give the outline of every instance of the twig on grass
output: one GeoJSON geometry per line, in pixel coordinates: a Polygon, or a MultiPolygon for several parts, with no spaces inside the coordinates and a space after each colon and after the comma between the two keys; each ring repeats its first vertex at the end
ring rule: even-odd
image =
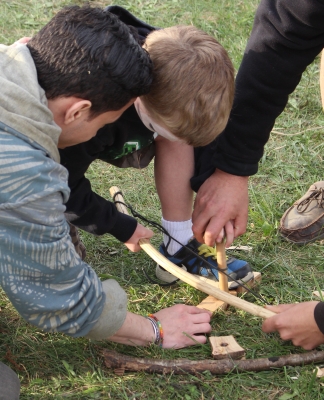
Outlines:
{"type": "Polygon", "coordinates": [[[211,374],[218,375],[227,374],[236,371],[255,371],[255,372],[275,369],[287,366],[297,366],[320,362],[324,361],[324,351],[312,351],[300,354],[294,354],[283,356],[276,356],[265,358],[242,360],[234,360],[230,359],[218,360],[206,360],[192,361],[187,359],[169,360],[154,359],[133,357],[121,354],[115,351],[103,350],[102,354],[104,358],[105,365],[109,368],[116,370],[120,376],[122,371],[131,371],[153,373],[168,374],[172,373],[177,374],[192,374],[201,373],[209,370],[211,374]]]}

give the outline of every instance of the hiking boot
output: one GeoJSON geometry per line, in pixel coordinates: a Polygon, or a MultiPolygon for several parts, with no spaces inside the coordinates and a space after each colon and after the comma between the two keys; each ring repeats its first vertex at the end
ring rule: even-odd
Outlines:
{"type": "MultiPolygon", "coordinates": [[[[170,261],[192,274],[199,275],[213,280],[218,282],[218,274],[216,256],[216,250],[212,247],[200,243],[195,239],[191,239],[187,245],[195,254],[194,254],[184,246],[177,252],[173,256],[169,255],[164,244],[161,245],[159,249],[160,253],[166,257],[170,261]],[[198,257],[197,255],[201,256],[203,260],[198,257]],[[206,260],[209,264],[203,261],[206,260]]],[[[227,259],[227,270],[229,286],[230,289],[236,289],[241,283],[245,283],[251,280],[254,276],[250,265],[245,261],[231,257],[227,259]],[[233,281],[234,278],[238,282],[233,281]]],[[[156,271],[157,278],[165,282],[170,283],[176,282],[177,278],[161,267],[157,264],[156,271]]]]}
{"type": "Polygon", "coordinates": [[[310,187],[306,194],[298,200],[285,212],[280,221],[279,234],[285,239],[296,244],[305,244],[320,239],[324,238],[324,181],[319,181],[310,186],[310,187]]]}

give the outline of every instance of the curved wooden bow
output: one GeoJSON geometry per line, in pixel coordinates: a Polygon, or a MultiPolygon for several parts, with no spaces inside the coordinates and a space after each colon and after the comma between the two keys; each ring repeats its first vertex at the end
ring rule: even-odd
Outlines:
{"type": "MultiPolygon", "coordinates": [[[[265,319],[276,315],[275,313],[262,307],[246,301],[222,290],[220,290],[216,283],[206,278],[188,273],[181,268],[171,262],[150,244],[149,240],[145,239],[140,239],[139,243],[141,248],[155,261],[162,267],[170,273],[184,282],[203,292],[216,298],[224,302],[247,312],[251,314],[265,319]]],[[[119,211],[128,214],[127,208],[123,205],[124,201],[123,197],[119,188],[115,186],[110,188],[110,193],[116,202],[116,206],[119,211]]]]}

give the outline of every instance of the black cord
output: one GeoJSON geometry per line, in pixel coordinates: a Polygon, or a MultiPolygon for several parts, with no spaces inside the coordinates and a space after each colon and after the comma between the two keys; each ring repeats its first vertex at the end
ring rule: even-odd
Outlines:
{"type": "MultiPolygon", "coordinates": [[[[115,199],[118,194],[122,195],[122,192],[118,191],[113,196],[113,200],[115,204],[121,204],[128,208],[131,212],[134,217],[140,219],[150,225],[154,227],[158,230],[169,237],[166,247],[167,248],[172,239],[179,244],[184,247],[190,252],[210,267],[219,271],[220,271],[220,268],[216,267],[210,263],[204,258],[191,249],[186,245],[184,245],[176,239],[172,237],[169,233],[163,226],[156,222],[148,219],[143,216],[139,213],[130,205],[124,202],[115,199]]],[[[222,270],[222,273],[244,288],[247,292],[251,293],[254,297],[260,300],[266,305],[268,304],[264,298],[260,294],[253,291],[248,287],[241,282],[242,281],[237,280],[232,277],[227,273],[222,270]]],[[[143,267],[143,271],[148,280],[152,283],[160,284],[158,285],[163,286],[171,286],[180,280],[178,279],[170,283],[161,283],[156,281],[149,277],[144,268],[143,267]]]]}

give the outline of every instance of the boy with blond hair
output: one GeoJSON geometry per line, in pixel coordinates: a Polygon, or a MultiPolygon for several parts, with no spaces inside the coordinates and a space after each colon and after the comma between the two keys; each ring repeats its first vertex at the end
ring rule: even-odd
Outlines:
{"type": "MultiPolygon", "coordinates": [[[[157,30],[141,21],[119,6],[108,7],[109,11],[115,14],[124,22],[136,29],[153,62],[153,82],[149,94],[137,98],[134,105],[127,110],[119,120],[102,128],[93,139],[86,143],[68,148],[61,151],[62,162],[70,172],[69,183],[72,192],[67,205],[67,216],[71,223],[91,233],[99,235],[110,233],[125,244],[132,251],[139,251],[138,239],[152,237],[153,232],[140,224],[132,217],[119,213],[114,204],[104,199],[91,191],[90,183],[83,175],[93,160],[100,159],[119,167],[143,168],[155,157],[155,181],[162,208],[162,225],[176,241],[165,235],[159,251],[176,264],[185,268],[191,273],[218,280],[217,264],[214,249],[199,243],[193,238],[191,217],[193,205],[193,186],[204,178],[199,171],[205,160],[198,159],[199,149],[193,147],[208,145],[220,134],[226,125],[232,105],[234,90],[234,69],[226,52],[216,39],[204,32],[192,26],[178,26],[157,30]],[[207,265],[190,251],[187,247],[207,260],[212,265],[207,265]]],[[[240,281],[248,282],[253,276],[252,270],[246,261],[229,258],[228,263],[229,280],[233,288],[238,286],[240,281]]],[[[169,284],[176,279],[157,265],[156,273],[158,278],[169,284]]]]}
{"type": "Polygon", "coordinates": [[[153,81],[149,94],[140,97],[140,101],[146,109],[153,120],[162,126],[166,127],[169,132],[186,143],[195,147],[207,145],[215,139],[223,130],[227,123],[232,104],[234,92],[234,72],[232,64],[224,48],[219,44],[215,38],[193,26],[175,26],[154,31],[148,35],[143,46],[148,52],[153,63],[153,81]]]}

